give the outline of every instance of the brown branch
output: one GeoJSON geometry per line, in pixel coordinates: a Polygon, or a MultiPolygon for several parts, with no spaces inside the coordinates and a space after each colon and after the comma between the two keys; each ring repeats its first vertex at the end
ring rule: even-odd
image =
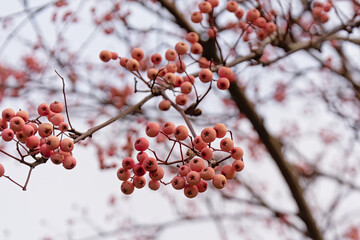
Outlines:
{"type": "Polygon", "coordinates": [[[86,132],[77,137],[74,141],[75,144],[81,140],[83,140],[88,137],[92,136],[92,134],[101,129],[122,118],[131,113],[136,111],[137,110],[144,104],[154,96],[153,94],[150,94],[136,104],[128,108],[127,109],[116,116],[113,117],[103,123],[91,128],[86,132]]]}

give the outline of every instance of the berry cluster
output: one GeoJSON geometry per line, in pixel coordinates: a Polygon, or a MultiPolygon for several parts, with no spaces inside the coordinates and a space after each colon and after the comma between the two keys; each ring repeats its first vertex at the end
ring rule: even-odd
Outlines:
{"type": "MultiPolygon", "coordinates": [[[[16,142],[16,148],[20,158],[14,156],[1,150],[5,154],[20,162],[33,167],[37,165],[36,163],[44,163],[49,157],[54,164],[62,164],[65,169],[70,169],[74,168],[76,164],[76,160],[72,155],[72,151],[74,147],[74,143],[72,139],[64,137],[69,128],[68,124],[65,121],[62,112],[64,108],[62,102],[55,101],[50,104],[42,103],[37,107],[38,117],[34,119],[30,119],[27,111],[21,110],[15,113],[14,109],[7,108],[2,111],[2,118],[0,118],[0,131],[2,140],[6,142],[16,142]],[[36,160],[34,163],[30,163],[24,160],[27,157],[31,157],[36,160]],[[40,121],[42,117],[46,117],[49,122],[44,122],[40,121]]],[[[4,175],[4,168],[0,163],[0,176],[4,175]]]]}
{"type": "Polygon", "coordinates": [[[193,138],[189,134],[187,127],[180,125],[176,127],[172,122],[167,122],[161,128],[157,122],[152,122],[146,125],[146,135],[149,137],[155,137],[159,135],[164,135],[167,140],[173,142],[173,146],[165,160],[160,159],[155,152],[149,148],[149,142],[146,138],[142,137],[138,139],[134,142],[134,148],[139,152],[136,158],[137,161],[130,157],[123,158],[122,165],[117,172],[117,177],[122,181],[121,190],[124,194],[131,194],[135,188],[143,188],[146,184],[146,180],[144,176],[147,172],[151,180],[148,183],[149,188],[153,190],[159,189],[161,183],[165,185],[171,184],[174,189],[179,190],[183,189],[186,197],[193,198],[198,194],[207,190],[207,181],[211,180],[214,187],[218,189],[222,189],[226,185],[227,181],[234,178],[237,172],[241,171],[244,167],[243,156],[243,150],[239,147],[235,147],[232,139],[224,136],[229,132],[224,124],[219,123],[212,127],[207,127],[202,130],[201,135],[193,138]],[[159,165],[176,165],[178,168],[177,175],[173,177],[171,181],[167,183],[163,181],[164,173],[164,169],[159,165]],[[181,160],[169,160],[176,144],[179,144],[181,160]],[[213,153],[217,151],[229,154],[219,160],[214,157],[213,153]],[[221,139],[219,148],[215,148],[211,145],[217,138],[221,139]],[[233,161],[229,166],[221,164],[232,157],[233,161]],[[182,148],[188,148],[186,159],[183,155],[182,148]],[[154,157],[149,156],[146,151],[150,151],[154,157]],[[185,141],[189,139],[189,144],[185,141]]]}
{"type": "MultiPolygon", "coordinates": [[[[238,7],[238,3],[235,1],[228,1],[226,5],[226,10],[232,13],[236,16],[239,21],[239,26],[245,33],[243,37],[243,41],[249,41],[251,33],[256,32],[256,36],[259,41],[263,40],[277,30],[276,24],[271,20],[272,16],[270,15],[263,17],[258,9],[254,8],[247,11],[246,16],[244,10],[238,7]],[[241,20],[245,14],[245,21],[241,20]]],[[[208,0],[202,2],[198,4],[199,11],[194,11],[191,15],[191,21],[194,23],[201,23],[203,19],[203,14],[208,14],[212,15],[214,8],[219,5],[219,0],[208,0]]],[[[209,38],[215,38],[218,32],[215,26],[209,25],[207,32],[209,38]]]]}
{"type": "Polygon", "coordinates": [[[333,7],[331,0],[325,3],[319,2],[314,2],[312,10],[312,14],[315,20],[322,22],[320,23],[324,23],[328,22],[329,18],[328,12],[330,12],[333,7]]]}

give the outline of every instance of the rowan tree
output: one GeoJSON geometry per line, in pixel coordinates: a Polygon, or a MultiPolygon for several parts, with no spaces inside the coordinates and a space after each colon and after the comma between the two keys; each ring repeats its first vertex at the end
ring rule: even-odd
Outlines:
{"type": "MultiPolygon", "coordinates": [[[[98,161],[99,169],[113,175],[119,186],[116,194],[110,197],[110,210],[116,212],[120,204],[127,204],[137,198],[137,192],[155,191],[167,200],[176,214],[172,220],[136,224],[141,215],[111,216],[122,222],[116,229],[103,231],[93,228],[98,239],[108,236],[123,239],[159,239],[165,229],[196,221],[215,224],[219,239],[264,239],[268,236],[278,239],[360,239],[359,193],[360,187],[359,173],[360,83],[359,77],[360,61],[360,3],[355,0],[294,0],[290,1],[256,0],[252,1],[200,0],[187,1],[151,0],[79,1],[56,0],[36,4],[25,0],[12,9],[5,10],[0,17],[3,32],[0,44],[0,70],[2,115],[0,120],[1,134],[0,185],[9,180],[23,190],[31,191],[31,176],[45,164],[61,165],[70,172],[80,161],[98,161]],[[23,182],[16,180],[6,168],[13,162],[29,170],[23,182]],[[75,155],[78,148],[90,149],[97,154],[75,155]]],[[[148,205],[144,211],[161,210],[162,206],[148,205]]],[[[204,229],[200,229],[191,239],[200,238],[204,229]]]]}

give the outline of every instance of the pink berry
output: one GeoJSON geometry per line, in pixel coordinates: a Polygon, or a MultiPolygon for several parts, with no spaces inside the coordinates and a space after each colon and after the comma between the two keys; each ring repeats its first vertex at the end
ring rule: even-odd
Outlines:
{"type": "Polygon", "coordinates": [[[150,122],[152,123],[147,124],[146,128],[146,132],[147,136],[152,137],[156,137],[158,135],[160,128],[159,124],[155,122],[150,122]]]}
{"type": "Polygon", "coordinates": [[[61,153],[57,152],[53,152],[50,157],[51,161],[55,164],[58,165],[62,163],[64,159],[64,157],[61,153]]]}
{"type": "Polygon", "coordinates": [[[42,157],[47,158],[49,158],[53,152],[53,151],[47,148],[46,144],[42,144],[41,146],[40,144],[40,152],[42,156],[42,157]]]}
{"type": "Polygon", "coordinates": [[[217,85],[218,89],[223,90],[227,90],[230,86],[230,82],[228,78],[222,77],[217,80],[217,85]]]}
{"type": "Polygon", "coordinates": [[[196,11],[192,13],[191,16],[191,21],[194,23],[200,23],[202,21],[203,17],[201,12],[200,11],[196,11]]]}
{"type": "Polygon", "coordinates": [[[11,118],[10,123],[10,129],[11,129],[15,132],[23,131],[22,130],[25,125],[25,122],[22,117],[17,116],[15,116],[11,118]]]}
{"type": "Polygon", "coordinates": [[[164,172],[163,168],[159,167],[157,167],[153,172],[152,170],[149,174],[149,177],[153,180],[157,181],[160,180],[164,177],[164,172]]]}
{"type": "Polygon", "coordinates": [[[145,138],[142,137],[138,139],[134,142],[134,148],[138,151],[145,151],[149,146],[149,141],[145,138]]]}
{"type": "Polygon", "coordinates": [[[186,54],[188,49],[188,45],[184,42],[180,41],[181,42],[176,43],[175,47],[175,51],[176,51],[178,55],[182,55],[186,54]]]}
{"type": "Polygon", "coordinates": [[[65,157],[62,163],[64,168],[68,170],[73,169],[76,165],[76,159],[74,157],[70,156],[66,157],[65,157]]]}
{"type": "Polygon", "coordinates": [[[130,178],[131,174],[131,172],[130,171],[125,169],[121,167],[122,168],[119,168],[117,172],[117,176],[119,180],[124,181],[130,178]]]}
{"type": "Polygon", "coordinates": [[[189,32],[188,34],[187,32],[186,39],[187,41],[193,44],[198,42],[199,41],[199,37],[197,33],[193,32],[189,32]]]}
{"type": "Polygon", "coordinates": [[[131,182],[127,180],[123,181],[125,182],[122,182],[121,186],[121,190],[124,194],[129,195],[133,193],[134,189],[134,184],[131,182]]]}
{"type": "Polygon", "coordinates": [[[196,186],[198,190],[198,192],[199,192],[201,193],[206,191],[208,187],[208,186],[207,182],[201,179],[200,181],[196,186]]]}
{"type": "Polygon", "coordinates": [[[112,55],[110,51],[108,50],[102,50],[99,55],[99,57],[103,62],[107,62],[110,61],[112,55]]]}
{"type": "Polygon", "coordinates": [[[195,83],[195,79],[194,76],[190,75],[188,75],[184,77],[184,82],[189,82],[193,84],[195,83]]]}
{"type": "Polygon", "coordinates": [[[162,60],[162,56],[160,54],[156,53],[151,56],[151,60],[154,65],[156,65],[160,64],[162,60]]]}
{"type": "Polygon", "coordinates": [[[260,14],[259,10],[258,10],[255,8],[251,9],[247,12],[246,18],[246,21],[250,22],[254,22],[259,16],[260,18],[260,14]]]}
{"type": "Polygon", "coordinates": [[[14,110],[10,108],[7,108],[3,110],[2,113],[2,119],[3,119],[8,122],[9,122],[11,118],[15,116],[15,114],[14,110]]]}
{"type": "Polygon", "coordinates": [[[126,69],[130,71],[136,71],[138,70],[140,65],[138,61],[135,59],[129,59],[126,64],[126,69]]]}
{"type": "Polygon", "coordinates": [[[233,179],[235,177],[236,173],[235,168],[229,165],[224,165],[221,169],[221,174],[225,176],[227,180],[228,179],[233,179]]]}
{"type": "Polygon", "coordinates": [[[212,158],[213,154],[213,152],[210,148],[206,147],[202,149],[200,155],[201,153],[201,157],[206,160],[210,160],[212,158]]]}
{"type": "Polygon", "coordinates": [[[60,142],[60,149],[65,152],[70,152],[72,151],[74,147],[74,143],[72,139],[66,138],[64,140],[63,138],[60,142]]]}
{"type": "Polygon", "coordinates": [[[238,147],[234,147],[231,151],[231,157],[237,160],[241,159],[243,156],[243,152],[242,148],[238,147]]]}
{"type": "Polygon", "coordinates": [[[128,170],[132,169],[135,164],[135,161],[130,157],[125,157],[122,162],[122,165],[124,169],[128,170]]]}
{"type": "Polygon", "coordinates": [[[63,105],[62,103],[58,101],[55,101],[51,103],[50,106],[50,110],[54,112],[55,113],[61,113],[63,110],[63,105]]]}
{"type": "Polygon", "coordinates": [[[203,13],[209,13],[211,12],[213,7],[212,7],[211,3],[210,3],[206,1],[202,1],[204,2],[200,2],[198,6],[200,11],[203,13]]]}
{"type": "Polygon", "coordinates": [[[182,93],[185,94],[189,94],[192,90],[193,85],[189,82],[183,82],[180,87],[182,93]]]}
{"type": "Polygon", "coordinates": [[[40,116],[47,116],[50,112],[50,108],[48,104],[44,103],[43,103],[39,105],[37,109],[38,112],[40,116]]]}
{"type": "Polygon", "coordinates": [[[258,17],[253,23],[256,27],[260,28],[264,28],[267,22],[265,18],[261,17],[258,17]]]}
{"type": "Polygon", "coordinates": [[[138,163],[134,165],[133,170],[134,174],[137,176],[141,176],[145,175],[146,171],[143,166],[142,163],[138,163]]]}
{"type": "Polygon", "coordinates": [[[135,187],[139,189],[143,188],[146,184],[146,179],[142,176],[134,176],[133,181],[134,187],[135,187]]]}
{"type": "Polygon", "coordinates": [[[11,141],[14,137],[14,133],[13,130],[12,130],[8,128],[6,129],[4,129],[1,134],[2,139],[7,142],[11,141]]]}
{"type": "Polygon", "coordinates": [[[148,184],[149,188],[154,191],[158,190],[160,187],[160,183],[159,181],[151,180],[150,180],[148,184]]]}
{"type": "Polygon", "coordinates": [[[134,48],[133,50],[132,48],[131,54],[132,58],[137,60],[139,61],[143,59],[144,55],[144,53],[142,49],[138,48],[134,48]]]}
{"type": "Polygon", "coordinates": [[[168,63],[165,67],[168,73],[175,73],[177,71],[177,67],[175,63],[171,62],[172,63],[168,63]]]}
{"type": "Polygon", "coordinates": [[[50,119],[50,121],[53,125],[58,126],[63,122],[64,122],[64,116],[60,113],[55,113],[50,119]]]}
{"type": "Polygon", "coordinates": [[[148,158],[144,160],[142,164],[143,168],[147,171],[152,171],[156,170],[156,169],[158,165],[157,160],[155,158],[149,157],[148,158]]]}
{"type": "Polygon", "coordinates": [[[34,128],[29,124],[26,124],[23,128],[22,130],[23,134],[27,137],[29,137],[35,134],[34,128]]]}
{"type": "Polygon", "coordinates": [[[210,70],[206,68],[207,69],[202,69],[199,74],[199,77],[200,81],[204,82],[205,83],[210,82],[212,80],[213,74],[211,71],[212,70],[210,70]]]}
{"type": "Polygon", "coordinates": [[[118,53],[114,52],[111,52],[111,59],[113,60],[117,60],[118,58],[118,53]]]}
{"type": "Polygon", "coordinates": [[[219,4],[219,0],[208,0],[206,1],[210,2],[213,8],[217,7],[219,4]]]}
{"type": "Polygon", "coordinates": [[[175,100],[176,104],[180,105],[181,106],[185,105],[187,103],[188,99],[188,97],[184,94],[180,94],[176,96],[175,100]]]}
{"type": "Polygon", "coordinates": [[[227,1],[226,10],[230,12],[234,12],[236,11],[238,7],[238,3],[235,1],[229,1],[228,3],[227,1]]]}
{"type": "Polygon", "coordinates": [[[167,135],[170,135],[174,133],[175,131],[175,127],[174,123],[170,122],[166,122],[163,126],[162,128],[162,132],[167,135]]]}
{"type": "Polygon", "coordinates": [[[46,143],[45,143],[49,150],[54,150],[58,148],[60,144],[60,141],[58,137],[54,135],[49,136],[46,140],[46,143]]]}
{"type": "Polygon", "coordinates": [[[40,144],[40,140],[37,136],[31,135],[33,136],[30,136],[27,138],[25,143],[26,145],[29,149],[33,149],[39,146],[40,144]]]}
{"type": "Polygon", "coordinates": [[[232,140],[229,138],[225,138],[221,140],[220,143],[220,147],[222,151],[229,152],[234,148],[234,144],[232,140]]]}
{"type": "Polygon", "coordinates": [[[53,126],[51,124],[47,123],[41,123],[39,126],[38,131],[39,135],[44,138],[50,136],[53,132],[53,126]]]}
{"type": "Polygon", "coordinates": [[[270,35],[271,34],[277,30],[277,25],[276,27],[275,23],[271,22],[267,22],[269,23],[266,23],[265,27],[265,31],[270,35]]]}
{"type": "Polygon", "coordinates": [[[177,57],[177,52],[173,49],[168,49],[165,53],[165,59],[169,61],[175,61],[177,57]]]}
{"type": "Polygon", "coordinates": [[[161,111],[165,111],[169,110],[171,106],[171,102],[168,100],[165,99],[163,100],[159,103],[159,106],[158,106],[161,111]]]}
{"type": "Polygon", "coordinates": [[[233,77],[233,73],[231,69],[232,68],[226,67],[220,67],[218,70],[218,74],[220,77],[224,77],[229,79],[233,77]]]}
{"type": "Polygon", "coordinates": [[[170,84],[174,85],[176,80],[176,75],[173,73],[169,72],[164,75],[164,80],[169,84],[170,84]]]}
{"type": "Polygon", "coordinates": [[[232,165],[232,166],[235,170],[237,172],[242,171],[244,168],[244,162],[241,160],[235,160],[232,165]]]}
{"type": "Polygon", "coordinates": [[[175,176],[171,181],[172,187],[177,190],[180,190],[184,188],[186,183],[185,180],[186,179],[182,176],[175,176]]]}
{"type": "Polygon", "coordinates": [[[139,152],[137,155],[137,159],[139,163],[142,163],[147,157],[148,159],[148,154],[147,153],[142,151],[143,152],[139,152]]]}
{"type": "Polygon", "coordinates": [[[194,185],[187,185],[184,189],[184,193],[186,197],[191,198],[193,198],[197,196],[198,192],[198,188],[194,185]]]}
{"type": "Polygon", "coordinates": [[[0,131],[4,130],[4,129],[8,128],[8,124],[7,121],[3,120],[5,119],[0,118],[0,131]]]}
{"type": "Polygon", "coordinates": [[[127,62],[130,60],[128,58],[122,57],[121,57],[119,61],[120,65],[125,68],[126,68],[127,62]]]}
{"type": "Polygon", "coordinates": [[[155,68],[149,68],[147,71],[147,77],[151,80],[155,80],[158,75],[158,70],[155,68]]]}
{"type": "Polygon", "coordinates": [[[185,140],[188,136],[188,129],[183,125],[179,125],[179,126],[175,128],[175,130],[174,135],[176,139],[180,141],[185,140]]]}
{"type": "Polygon", "coordinates": [[[202,54],[203,52],[203,48],[201,44],[196,42],[197,43],[193,43],[190,48],[191,53],[196,54],[202,54]]]}
{"type": "Polygon", "coordinates": [[[180,167],[179,166],[178,173],[180,176],[186,176],[191,170],[189,166],[188,165],[184,165],[180,167]]]}
{"type": "Polygon", "coordinates": [[[201,137],[204,142],[207,143],[213,142],[216,138],[217,137],[217,133],[215,129],[210,127],[207,127],[203,129],[201,133],[201,137]]]}
{"type": "Polygon", "coordinates": [[[215,170],[211,167],[205,167],[200,173],[202,179],[207,180],[207,181],[213,179],[213,178],[215,175],[215,170]]]}
{"type": "Polygon", "coordinates": [[[0,162],[0,177],[2,177],[4,175],[5,171],[5,170],[2,164],[0,162]]]}
{"type": "Polygon", "coordinates": [[[212,182],[215,188],[220,189],[224,188],[227,182],[227,180],[225,176],[221,174],[216,174],[218,175],[215,175],[212,182]]]}
{"type": "Polygon", "coordinates": [[[15,116],[21,117],[26,123],[29,119],[29,113],[28,115],[27,111],[23,110],[21,110],[17,112],[15,116]]]}
{"type": "Polygon", "coordinates": [[[67,123],[65,122],[61,122],[58,126],[59,130],[62,132],[66,132],[67,131],[69,127],[67,123]]]}
{"type": "Polygon", "coordinates": [[[216,132],[216,137],[218,138],[222,138],[226,135],[227,131],[227,130],[226,126],[222,123],[217,123],[213,128],[216,132]]]}
{"type": "Polygon", "coordinates": [[[234,13],[237,18],[240,19],[242,18],[244,14],[244,10],[240,8],[237,9],[237,11],[236,9],[234,13]]]}
{"type": "Polygon", "coordinates": [[[198,136],[194,138],[193,142],[195,149],[200,151],[204,148],[207,147],[207,143],[202,140],[201,136],[198,136]]]}
{"type": "Polygon", "coordinates": [[[204,159],[198,158],[193,158],[189,163],[190,169],[197,172],[201,172],[205,166],[205,164],[203,160],[204,159]]]}

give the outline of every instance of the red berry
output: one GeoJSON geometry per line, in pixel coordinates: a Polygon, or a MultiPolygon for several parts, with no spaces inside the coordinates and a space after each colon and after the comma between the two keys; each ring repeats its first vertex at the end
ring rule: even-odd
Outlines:
{"type": "Polygon", "coordinates": [[[163,168],[159,167],[157,167],[153,172],[152,170],[149,174],[149,177],[153,180],[157,181],[160,180],[164,177],[164,172],[163,168]]]}
{"type": "Polygon", "coordinates": [[[226,126],[222,123],[217,123],[213,128],[216,132],[216,137],[218,138],[222,138],[226,135],[227,131],[227,130],[226,126]]]}
{"type": "Polygon", "coordinates": [[[188,129],[183,125],[179,125],[179,126],[175,128],[175,130],[174,135],[176,139],[181,141],[186,139],[188,136],[188,129]]]}
{"type": "Polygon", "coordinates": [[[0,162],[0,177],[2,177],[4,175],[5,171],[5,170],[2,164],[0,162]]]}
{"type": "Polygon", "coordinates": [[[160,187],[160,183],[159,181],[151,180],[150,180],[148,184],[148,185],[150,189],[155,191],[159,189],[160,187]]]}
{"type": "Polygon", "coordinates": [[[121,167],[122,168],[119,168],[117,172],[117,176],[119,180],[124,181],[130,178],[131,174],[131,172],[130,171],[125,169],[121,167]]]}
{"type": "Polygon", "coordinates": [[[243,156],[243,152],[242,148],[238,147],[234,147],[231,151],[231,157],[237,160],[241,159],[243,156]]]}
{"type": "Polygon", "coordinates": [[[216,138],[217,137],[217,133],[215,129],[210,127],[206,127],[208,128],[204,128],[201,133],[201,137],[204,142],[207,143],[213,142],[216,138]]]}
{"type": "Polygon", "coordinates": [[[130,157],[125,157],[122,162],[122,165],[124,169],[128,170],[132,169],[135,164],[135,161],[130,157]]]}
{"type": "Polygon", "coordinates": [[[146,184],[146,179],[142,176],[134,176],[133,181],[134,187],[139,188],[137,189],[143,188],[146,184]]]}
{"type": "Polygon", "coordinates": [[[121,190],[124,194],[129,195],[132,193],[133,193],[134,189],[134,184],[131,182],[127,180],[125,180],[121,185],[121,190]]]}
{"type": "Polygon", "coordinates": [[[227,180],[228,179],[233,179],[235,177],[236,173],[235,168],[229,165],[224,165],[221,169],[221,174],[225,176],[227,180]]]}
{"type": "Polygon", "coordinates": [[[160,128],[159,124],[155,122],[150,122],[152,123],[147,124],[146,128],[146,132],[147,136],[152,137],[156,137],[158,135],[160,128]]]}
{"type": "Polygon", "coordinates": [[[214,178],[213,177],[215,176],[215,170],[211,167],[205,167],[200,173],[202,179],[206,180],[210,180],[214,178]]]}
{"type": "Polygon", "coordinates": [[[233,162],[232,166],[235,170],[236,171],[238,172],[243,170],[244,168],[244,162],[241,160],[237,160],[233,162]]]}
{"type": "Polygon", "coordinates": [[[145,138],[142,137],[138,139],[134,142],[134,148],[138,151],[145,151],[149,146],[149,141],[145,138]]]}
{"type": "Polygon", "coordinates": [[[76,165],[76,159],[74,157],[70,156],[66,157],[65,157],[62,163],[64,168],[68,170],[73,169],[76,165]]]}
{"type": "Polygon", "coordinates": [[[218,175],[215,175],[212,182],[215,188],[220,189],[224,188],[227,182],[226,178],[225,176],[221,174],[216,174],[218,175]]]}
{"type": "Polygon", "coordinates": [[[194,185],[187,185],[184,189],[184,193],[186,197],[191,198],[193,198],[197,196],[198,192],[198,188],[194,185]]]}
{"type": "Polygon", "coordinates": [[[201,157],[206,160],[210,160],[212,158],[213,154],[213,152],[210,148],[206,147],[202,149],[200,155],[201,153],[201,157]]]}
{"type": "Polygon", "coordinates": [[[64,140],[63,138],[60,142],[60,149],[65,152],[70,152],[72,151],[74,147],[74,143],[72,139],[66,138],[64,140]]]}
{"type": "Polygon", "coordinates": [[[107,62],[110,61],[110,60],[112,56],[111,52],[108,50],[102,50],[99,55],[99,57],[103,62],[107,62]]]}
{"type": "Polygon", "coordinates": [[[184,188],[186,183],[185,180],[186,179],[182,176],[175,176],[171,181],[172,187],[177,190],[180,190],[184,188]]]}

